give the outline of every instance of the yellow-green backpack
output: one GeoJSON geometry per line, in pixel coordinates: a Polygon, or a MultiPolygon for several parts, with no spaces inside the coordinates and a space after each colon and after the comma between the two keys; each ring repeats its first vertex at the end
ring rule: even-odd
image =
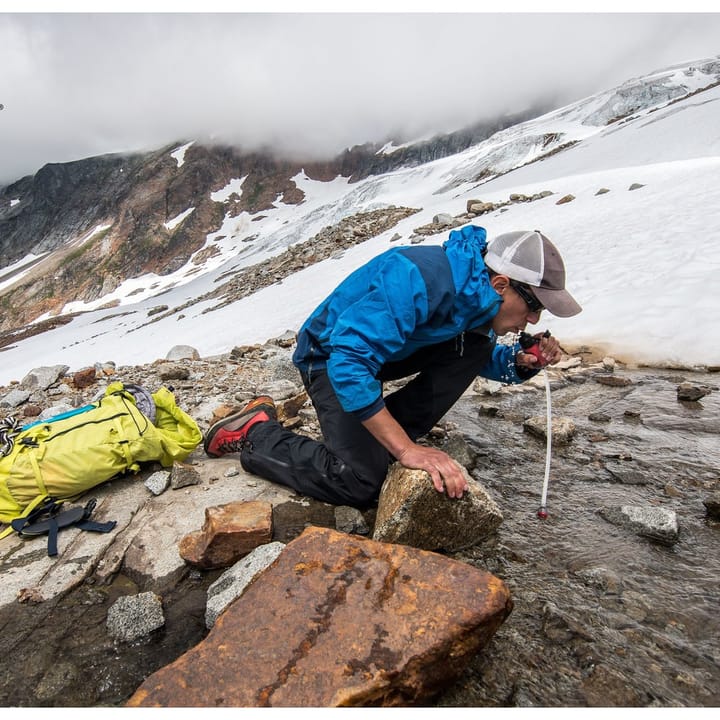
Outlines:
{"type": "MultiPolygon", "coordinates": [[[[13,437],[12,450],[0,459],[0,522],[10,523],[15,519],[25,517],[50,498],[61,501],[76,497],[95,486],[127,471],[137,473],[142,462],[157,461],[166,467],[186,459],[202,440],[202,435],[195,421],[176,404],[173,394],[165,387],[152,394],[154,422],[138,408],[135,396],[119,381],[108,386],[102,398],[80,410],[27,426],[13,437]]],[[[11,525],[0,534],[1,538],[13,531],[11,525]]]]}

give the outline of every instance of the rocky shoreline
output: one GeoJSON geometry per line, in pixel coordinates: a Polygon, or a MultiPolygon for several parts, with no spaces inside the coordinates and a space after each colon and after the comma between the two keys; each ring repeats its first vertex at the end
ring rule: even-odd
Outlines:
{"type": "MultiPolygon", "coordinates": [[[[160,467],[148,467],[137,477],[115,480],[98,489],[98,517],[117,519],[120,529],[111,542],[61,534],[60,559],[53,561],[45,556],[43,540],[27,542],[11,537],[0,540],[4,585],[0,615],[7,632],[3,643],[6,657],[18,657],[25,680],[7,674],[0,691],[6,705],[121,705],[146,677],[201,641],[207,633],[205,621],[208,588],[221,576],[221,570],[202,572],[186,564],[177,553],[178,540],[201,526],[204,508],[241,500],[268,502],[273,508],[273,542],[289,543],[311,525],[370,535],[375,524],[375,511],[348,517],[348,510],[294,496],[289,490],[246,474],[233,457],[209,460],[199,448],[188,460],[195,477],[191,485],[178,481],[156,496],[147,482],[160,467]],[[161,598],[165,622],[129,642],[110,635],[106,624],[111,607],[119,598],[146,593],[161,598]],[[54,665],[52,648],[64,653],[69,640],[81,655],[92,658],[95,680],[80,684],[90,671],[71,651],[62,672],[54,665]],[[94,619],[92,650],[72,634],[83,608],[94,619]],[[123,668],[104,691],[100,677],[107,672],[102,657],[121,656],[123,668]],[[23,651],[30,639],[37,635],[39,621],[48,654],[23,651]]],[[[260,392],[274,395],[289,426],[318,438],[317,422],[290,361],[295,335],[288,333],[261,346],[239,347],[219,358],[199,358],[192,348],[177,346],[164,359],[145,366],[116,367],[111,362],[72,372],[63,366],[30,372],[22,381],[0,390],[0,414],[20,416],[24,422],[89,402],[114,380],[138,384],[153,391],[162,385],[172,387],[179,405],[206,431],[212,422],[260,392]]],[[[498,566],[498,536],[511,545],[516,532],[504,498],[482,470],[487,449],[467,441],[468,429],[450,416],[426,440],[452,450],[502,505],[506,520],[494,538],[469,549],[452,552],[448,555],[507,578],[508,559],[498,566]]],[[[595,363],[591,352],[580,352],[549,371],[554,393],[593,395],[598,407],[645,385],[609,359],[595,363]]],[[[484,423],[521,427],[521,445],[540,455],[541,442],[532,441],[534,407],[542,404],[540,379],[521,387],[502,388],[478,381],[466,397],[484,423]],[[531,407],[518,410],[523,401],[531,407]]],[[[490,654],[480,652],[461,681],[437,700],[438,704],[537,704],[530,690],[509,692],[503,681],[487,682],[488,665],[492,673],[493,656],[503,668],[505,625],[490,643],[490,654]],[[476,688],[478,673],[486,679],[481,691],[476,688]]],[[[654,508],[650,497],[642,519],[629,503],[610,506],[605,524],[617,523],[622,532],[671,545],[683,539],[682,512],[679,532],[672,533],[671,508],[654,508]]],[[[717,411],[714,375],[672,375],[674,402],[710,427],[717,411]]],[[[567,448],[600,447],[609,439],[615,404],[582,417],[570,417],[560,406],[557,416],[574,421],[576,429],[566,438],[567,448]]],[[[711,541],[716,542],[717,476],[706,470],[705,481],[692,492],[701,492],[711,541]]],[[[596,705],[598,700],[596,670],[591,692],[580,677],[573,693],[559,692],[547,704],[596,705]]],[[[594,461],[634,491],[647,486],[611,453],[594,461]]],[[[708,704],[715,696],[704,679],[688,696],[688,704],[708,704]]],[[[609,704],[652,704],[652,697],[624,692],[609,704]]],[[[677,481],[664,489],[666,497],[690,495],[677,481]]],[[[622,423],[633,423],[633,410],[622,412],[622,423]]],[[[522,597],[527,588],[514,587],[511,572],[510,587],[522,597]]],[[[518,457],[508,461],[508,467],[518,466],[518,457]]],[[[637,422],[641,422],[642,408],[635,410],[637,422]]],[[[515,610],[507,622],[524,612],[515,610]]]]}

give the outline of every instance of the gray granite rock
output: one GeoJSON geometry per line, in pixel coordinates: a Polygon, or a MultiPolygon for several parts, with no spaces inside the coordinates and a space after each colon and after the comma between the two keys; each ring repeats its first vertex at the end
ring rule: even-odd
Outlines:
{"type": "Polygon", "coordinates": [[[249,584],[276,559],[286,544],[279,542],[273,542],[258,547],[227,570],[213,583],[209,586],[205,617],[205,624],[208,629],[212,628],[217,618],[232,601],[241,595],[249,584]]]}
{"type": "Polygon", "coordinates": [[[136,595],[122,596],[108,609],[107,624],[108,633],[115,639],[125,642],[131,642],[148,635],[153,631],[163,626],[165,622],[161,598],[153,592],[146,592],[136,595]]]}
{"type": "Polygon", "coordinates": [[[652,506],[640,506],[622,505],[624,506],[603,508],[598,512],[604,519],[613,524],[628,528],[639,535],[665,543],[672,544],[678,540],[679,528],[676,513],[670,509],[652,506]]]}

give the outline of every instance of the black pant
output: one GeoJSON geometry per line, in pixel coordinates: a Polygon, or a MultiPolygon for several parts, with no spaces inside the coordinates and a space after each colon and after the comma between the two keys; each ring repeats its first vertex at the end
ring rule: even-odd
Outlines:
{"type": "MultiPolygon", "coordinates": [[[[332,504],[366,508],[377,499],[392,457],[355,416],[342,410],[326,372],[322,370],[303,376],[303,381],[316,411],[325,443],[292,433],[276,421],[262,422],[253,427],[241,455],[241,463],[247,471],[292,488],[298,492],[332,504]]],[[[443,417],[469,386],[490,356],[494,344],[487,336],[477,333],[467,333],[460,337],[421,349],[405,360],[384,365],[378,379],[386,381],[417,375],[400,389],[385,398],[386,407],[413,441],[425,434],[443,417]]]]}

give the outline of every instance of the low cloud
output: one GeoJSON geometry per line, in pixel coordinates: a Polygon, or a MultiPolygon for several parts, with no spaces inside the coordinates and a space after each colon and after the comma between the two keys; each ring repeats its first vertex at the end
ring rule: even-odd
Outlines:
{"type": "Polygon", "coordinates": [[[6,184],[51,162],[63,162],[99,154],[147,149],[186,139],[212,139],[251,148],[266,147],[308,156],[330,156],[351,145],[390,136],[410,138],[453,129],[546,102],[564,104],[665,66],[720,54],[720,14],[597,14],[519,13],[497,14],[325,13],[175,14],[72,14],[0,14],[0,60],[3,70],[0,97],[0,183],[6,184]]]}

